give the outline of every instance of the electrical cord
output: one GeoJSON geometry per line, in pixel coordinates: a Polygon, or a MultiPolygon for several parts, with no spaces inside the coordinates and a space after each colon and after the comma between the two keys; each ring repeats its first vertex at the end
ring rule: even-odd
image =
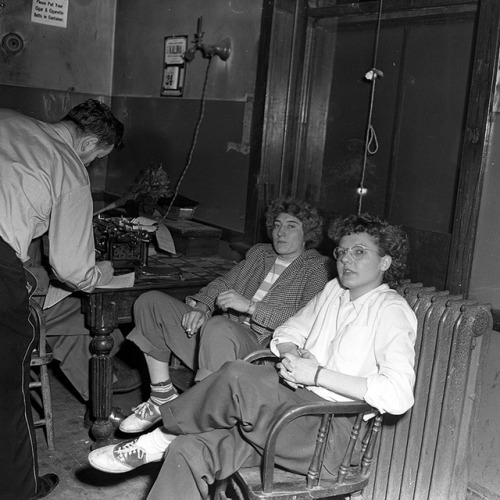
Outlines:
{"type": "Polygon", "coordinates": [[[183,179],[184,178],[191,163],[195,147],[197,143],[200,127],[204,117],[206,104],[206,93],[210,66],[211,66],[212,59],[211,56],[208,60],[202,92],[200,110],[198,121],[196,125],[191,146],[185,166],[176,184],[175,190],[167,209],[161,220],[158,222],[162,222],[168,215],[178,194],[179,189],[183,179]]]}
{"type": "Polygon", "coordinates": [[[362,170],[360,182],[358,190],[359,199],[358,200],[358,216],[361,212],[363,198],[366,193],[366,190],[364,186],[368,154],[374,155],[378,150],[378,141],[375,130],[372,124],[373,106],[374,106],[375,94],[376,80],[383,76],[383,72],[377,69],[376,66],[378,51],[383,4],[383,0],[380,0],[379,8],[375,44],[374,48],[372,69],[366,73],[365,78],[371,81],[371,90],[369,110],[366,134],[365,139],[365,145],[362,170]]]}

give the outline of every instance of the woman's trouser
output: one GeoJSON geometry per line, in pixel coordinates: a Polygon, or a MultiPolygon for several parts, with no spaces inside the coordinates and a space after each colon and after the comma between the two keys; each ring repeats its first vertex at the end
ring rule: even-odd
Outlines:
{"type": "Polygon", "coordinates": [[[248,326],[233,321],[223,316],[214,316],[207,321],[199,332],[189,338],[182,326],[182,316],[193,309],[188,305],[164,293],[156,291],[151,291],[140,296],[134,304],[134,317],[135,327],[126,338],[135,343],[141,351],[157,360],[168,363],[172,352],[189,368],[197,372],[195,378],[197,382],[218,370],[225,362],[239,359],[260,348],[257,337],[248,326]]]}
{"type": "MultiPolygon", "coordinates": [[[[149,495],[148,500],[172,499],[181,500],[194,500],[207,498],[209,487],[216,479],[225,479],[242,467],[260,464],[262,453],[270,427],[276,416],[292,406],[305,401],[323,401],[319,396],[305,389],[292,390],[280,383],[275,367],[254,365],[239,360],[224,365],[219,371],[194,386],[173,401],[161,406],[164,426],[167,432],[177,435],[167,450],[160,474],[149,495]]],[[[278,439],[276,450],[276,463],[282,467],[306,475],[315,446],[315,438],[320,422],[320,416],[305,416],[295,420],[288,425],[278,439]]],[[[352,419],[345,417],[334,417],[324,461],[330,465],[322,471],[322,475],[335,475],[347,445],[352,419]]]]}

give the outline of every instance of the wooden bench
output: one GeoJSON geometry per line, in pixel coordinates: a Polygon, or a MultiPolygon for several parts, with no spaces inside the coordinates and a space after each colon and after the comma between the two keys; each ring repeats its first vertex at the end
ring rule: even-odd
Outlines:
{"type": "MultiPolygon", "coordinates": [[[[375,459],[371,469],[371,477],[363,491],[363,500],[442,500],[465,499],[468,480],[468,458],[475,414],[478,406],[477,381],[493,324],[490,306],[481,304],[420,284],[406,281],[399,286],[398,291],[408,302],[416,314],[418,321],[418,332],[416,346],[416,368],[415,403],[412,409],[402,416],[385,415],[375,453],[375,459]]],[[[304,497],[296,493],[281,498],[322,498],[311,489],[304,497]]],[[[252,477],[244,469],[232,482],[233,487],[243,484],[244,476],[252,477]]],[[[249,498],[241,490],[237,498],[249,498]]],[[[303,477],[303,489],[307,492],[306,477],[303,477]]],[[[275,469],[275,477],[282,474],[275,469]]]]}

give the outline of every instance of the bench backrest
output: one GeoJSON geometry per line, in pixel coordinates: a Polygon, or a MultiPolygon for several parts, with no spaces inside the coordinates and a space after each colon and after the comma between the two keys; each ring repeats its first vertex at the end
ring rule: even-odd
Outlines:
{"type": "Polygon", "coordinates": [[[416,348],[416,367],[415,406],[402,417],[385,416],[379,443],[378,457],[373,469],[370,482],[364,492],[364,500],[456,499],[465,498],[467,483],[467,454],[474,412],[477,408],[476,381],[479,371],[482,352],[481,345],[484,339],[489,338],[493,323],[490,306],[481,304],[415,283],[405,282],[397,289],[416,313],[418,321],[418,332],[416,348]]]}

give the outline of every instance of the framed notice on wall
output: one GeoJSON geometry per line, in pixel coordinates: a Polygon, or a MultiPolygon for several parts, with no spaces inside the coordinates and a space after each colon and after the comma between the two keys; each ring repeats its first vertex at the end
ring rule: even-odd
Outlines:
{"type": "Polygon", "coordinates": [[[186,69],[186,63],[184,56],[187,48],[188,36],[171,36],[165,38],[164,64],[162,85],[161,96],[182,96],[183,92],[186,69]]]}
{"type": "Polygon", "coordinates": [[[68,4],[69,0],[32,0],[31,22],[49,25],[63,28],[67,28],[68,8],[68,4]]]}

